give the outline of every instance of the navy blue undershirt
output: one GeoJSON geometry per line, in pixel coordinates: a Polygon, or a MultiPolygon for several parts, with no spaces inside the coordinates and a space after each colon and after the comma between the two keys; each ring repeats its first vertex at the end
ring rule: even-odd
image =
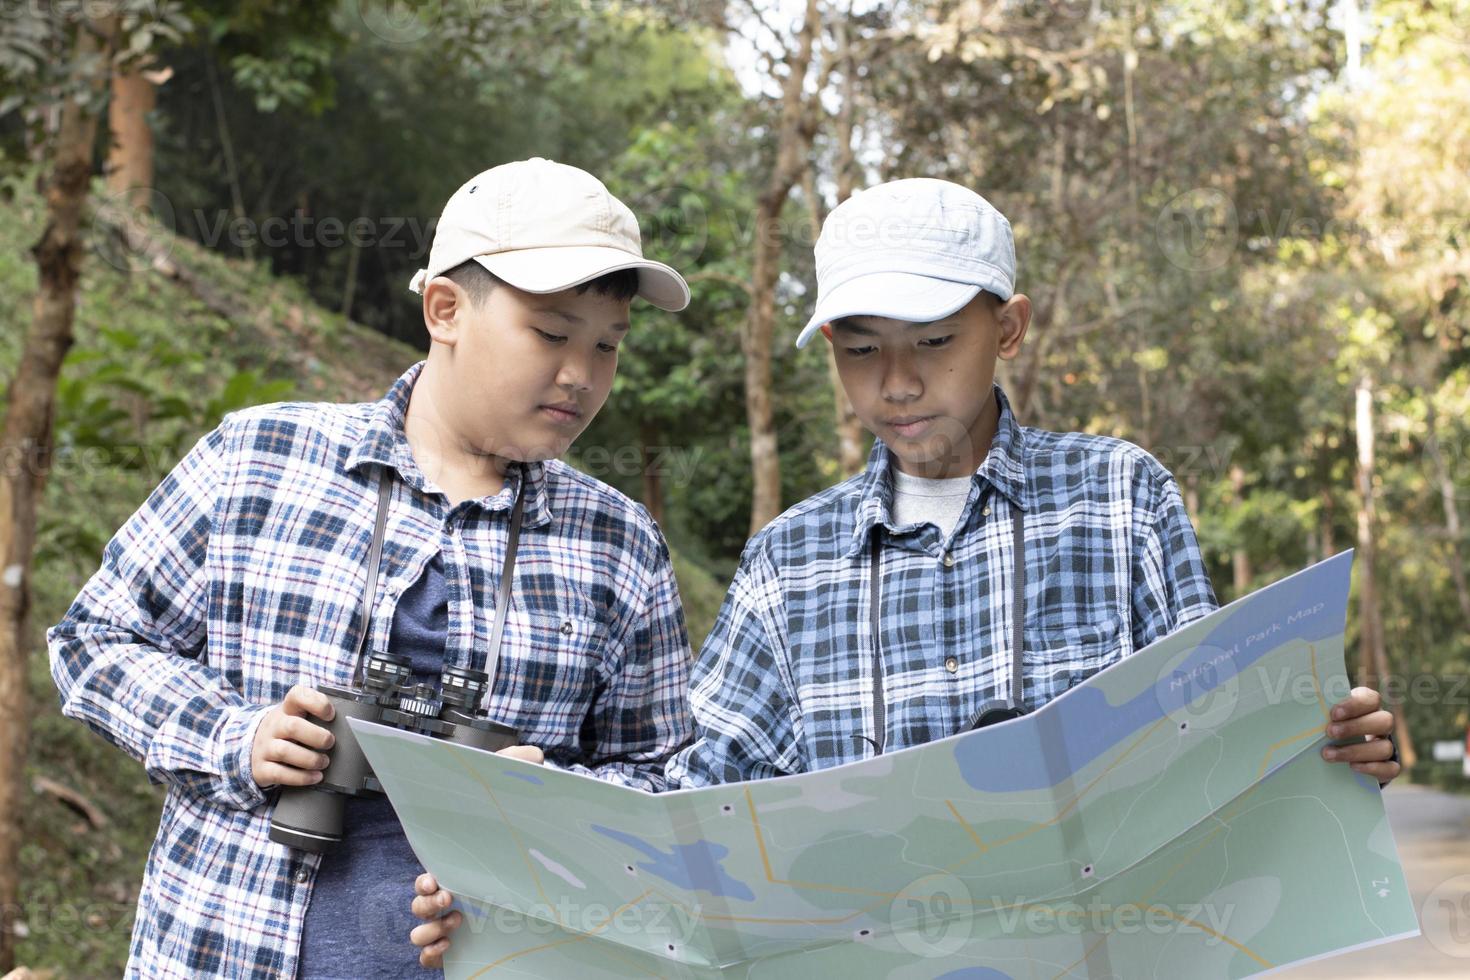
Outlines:
{"type": "MultiPolygon", "coordinates": [[[[298,974],[300,980],[367,980],[432,975],[418,965],[418,950],[407,937],[418,921],[410,912],[414,879],[423,871],[388,800],[347,798],[344,819],[344,840],[323,858],[306,915],[298,974]]],[[[401,597],[392,623],[389,652],[410,656],[416,682],[428,682],[436,687],[444,664],[447,630],[447,591],[442,556],[436,552],[417,581],[401,597]]]]}

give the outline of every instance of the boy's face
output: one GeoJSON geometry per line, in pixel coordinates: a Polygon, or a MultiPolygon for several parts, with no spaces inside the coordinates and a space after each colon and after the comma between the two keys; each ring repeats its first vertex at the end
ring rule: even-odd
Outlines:
{"type": "Polygon", "coordinates": [[[992,390],[997,357],[1009,359],[1017,355],[1030,318],[1030,300],[1019,293],[1003,304],[983,293],[947,319],[925,323],[870,316],[847,317],[822,328],[833,346],[841,383],[860,421],[890,448],[901,471],[936,480],[970,475],[979,467],[993,437],[999,411],[992,390]]]}
{"type": "Polygon", "coordinates": [[[459,285],[441,277],[428,284],[425,297],[426,324],[436,344],[446,348],[442,362],[446,371],[436,412],[464,450],[509,460],[536,461],[561,457],[589,424],[607,400],[616,373],[619,344],[628,331],[630,303],[589,290],[579,295],[575,289],[549,294],[531,294],[500,284],[476,305],[459,285]]]}

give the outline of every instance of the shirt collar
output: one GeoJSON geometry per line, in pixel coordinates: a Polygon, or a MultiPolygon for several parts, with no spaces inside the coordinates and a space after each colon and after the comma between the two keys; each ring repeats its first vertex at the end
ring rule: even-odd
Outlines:
{"type": "MultiPolygon", "coordinates": [[[[406,415],[413,388],[427,362],[420,360],[394,382],[382,399],[372,405],[366,427],[349,454],[346,464],[348,472],[373,463],[395,470],[404,481],[422,492],[427,482],[412,454],[404,432],[406,415]]],[[[507,476],[505,487],[496,495],[480,498],[478,502],[488,510],[510,510],[524,477],[526,493],[523,523],[527,528],[549,524],[553,517],[549,504],[549,495],[544,465],[538,461],[513,466],[507,476]]]]}
{"type": "MultiPolygon", "coordinates": [[[[1026,451],[1024,430],[1016,420],[1004,391],[996,384],[993,389],[999,408],[997,430],[987,455],[975,473],[975,478],[989,484],[1024,512],[1034,508],[1034,496],[1027,479],[1025,464],[1026,451]]],[[[893,465],[892,453],[880,438],[874,442],[863,478],[859,485],[853,537],[845,556],[850,559],[860,553],[870,539],[873,528],[882,525],[892,531],[893,482],[890,471],[893,465]]]]}

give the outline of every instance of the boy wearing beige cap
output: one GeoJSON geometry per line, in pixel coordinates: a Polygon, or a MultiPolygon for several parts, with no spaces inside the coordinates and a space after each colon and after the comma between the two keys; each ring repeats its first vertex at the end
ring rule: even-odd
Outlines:
{"type": "Polygon", "coordinates": [[[128,975],[177,978],[206,976],[397,977],[419,968],[403,919],[418,866],[386,798],[348,798],[341,844],[321,855],[276,842],[270,789],[318,783],[332,736],[307,718],[329,719],[334,710],[319,688],[356,686],[365,652],[407,657],[414,679],[434,684],[447,666],[493,673],[479,708],[522,736],[513,754],[635,786],[660,789],[665,756],[689,739],[687,635],[666,545],[644,507],[558,460],[608,398],[635,295],[669,311],[684,308],[689,291],[676,271],[642,256],[636,219],[594,176],[539,158],[493,168],[460,187],[443,210],[426,270],[413,277],[432,347],[376,404],[272,404],[231,414],[196,445],[109,543],[100,568],[47,639],[63,710],[127,751],[170,788],[140,894],[128,975]]]}

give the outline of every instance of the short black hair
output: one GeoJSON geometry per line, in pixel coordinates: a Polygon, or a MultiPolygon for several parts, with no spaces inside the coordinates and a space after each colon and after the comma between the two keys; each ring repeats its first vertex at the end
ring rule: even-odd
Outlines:
{"type": "MultiPolygon", "coordinates": [[[[483,304],[497,286],[505,285],[504,281],[492,273],[474,259],[470,259],[442,273],[462,288],[476,306],[483,304]]],[[[624,269],[611,272],[575,287],[577,294],[584,294],[590,290],[600,295],[623,301],[630,300],[637,295],[639,288],[639,275],[636,269],[624,269]]]]}

